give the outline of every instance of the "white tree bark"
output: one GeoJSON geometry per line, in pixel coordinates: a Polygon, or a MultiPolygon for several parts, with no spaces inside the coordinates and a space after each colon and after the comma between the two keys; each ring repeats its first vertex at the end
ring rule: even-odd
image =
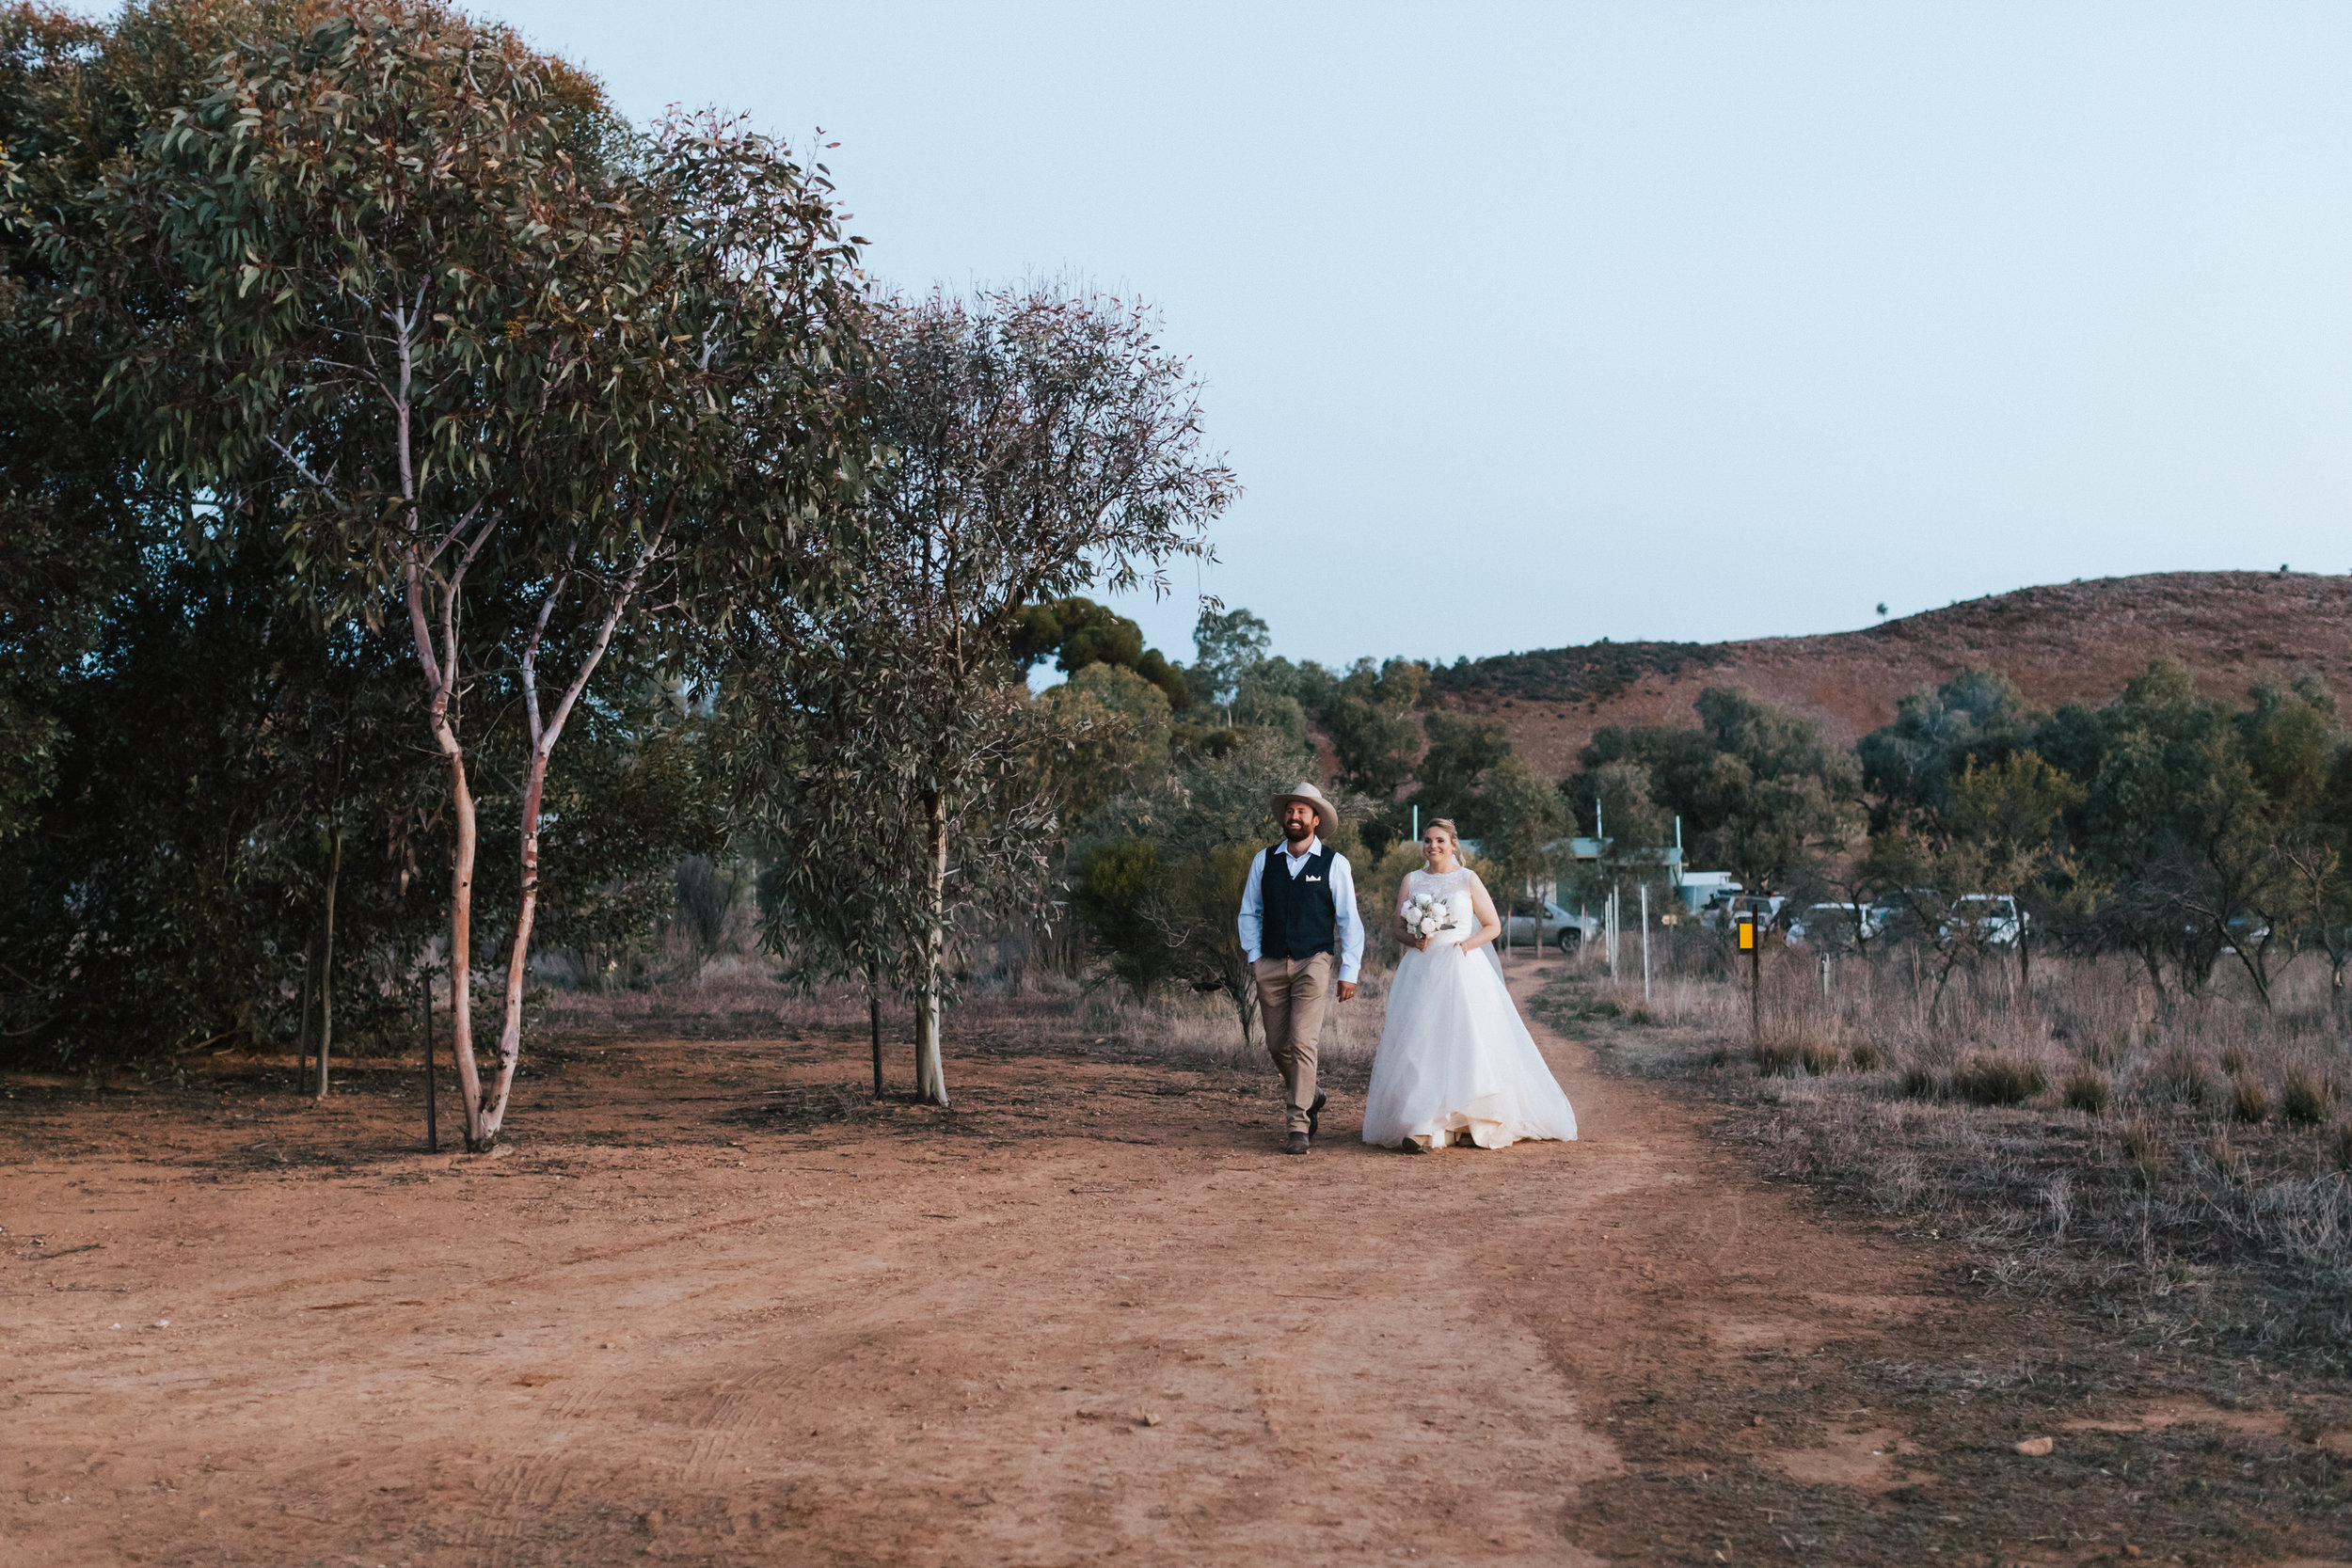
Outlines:
{"type": "Polygon", "coordinates": [[[945,796],[935,792],[929,797],[929,823],[930,879],[924,980],[918,1002],[916,1050],[916,1088],[917,1096],[944,1107],[950,1103],[944,1075],[942,1011],[945,925],[945,885],[947,859],[947,816],[945,796]]]}

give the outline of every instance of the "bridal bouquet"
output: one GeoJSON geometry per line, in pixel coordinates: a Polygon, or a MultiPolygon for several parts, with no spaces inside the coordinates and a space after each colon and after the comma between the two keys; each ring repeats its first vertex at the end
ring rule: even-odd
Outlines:
{"type": "Polygon", "coordinates": [[[1458,917],[1453,904],[1446,896],[1424,892],[1408,896],[1403,911],[1406,927],[1434,945],[1449,945],[1461,942],[1468,935],[1468,927],[1458,917]]]}

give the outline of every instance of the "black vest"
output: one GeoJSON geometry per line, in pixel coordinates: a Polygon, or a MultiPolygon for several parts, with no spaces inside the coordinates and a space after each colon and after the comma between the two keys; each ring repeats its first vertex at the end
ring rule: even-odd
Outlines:
{"type": "Polygon", "coordinates": [[[1335,852],[1325,845],[1304,863],[1295,879],[1290,874],[1283,846],[1277,845],[1266,851],[1261,884],[1263,905],[1262,953],[1264,958],[1303,959],[1319,953],[1335,953],[1337,942],[1336,901],[1330,879],[1335,852]]]}

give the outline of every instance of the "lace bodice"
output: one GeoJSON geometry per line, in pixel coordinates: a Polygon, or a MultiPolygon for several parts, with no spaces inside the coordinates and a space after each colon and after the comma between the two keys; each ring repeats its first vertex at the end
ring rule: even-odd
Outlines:
{"type": "Polygon", "coordinates": [[[1403,900],[1423,893],[1444,897],[1451,901],[1458,895],[1468,898],[1477,879],[1474,873],[1466,867],[1457,867],[1454,871],[1443,874],[1434,874],[1419,869],[1409,872],[1405,879],[1400,892],[1400,908],[1403,900]]]}

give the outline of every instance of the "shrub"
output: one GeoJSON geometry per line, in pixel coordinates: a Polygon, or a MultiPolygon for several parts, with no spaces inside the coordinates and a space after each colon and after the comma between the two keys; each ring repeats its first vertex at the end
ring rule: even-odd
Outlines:
{"type": "Polygon", "coordinates": [[[1801,1053],[1797,1045],[1792,1042],[1778,1040],[1759,1040],[1752,1047],[1752,1056],[1759,1071],[1766,1076],[1795,1075],[1800,1068],[1801,1053]]]}
{"type": "Polygon", "coordinates": [[[1982,1105],[2016,1105],[2041,1092],[2046,1081],[2039,1066],[2026,1058],[2002,1053],[1979,1056],[1964,1063],[1954,1076],[1954,1089],[1965,1099],[1982,1105]]]}
{"type": "Polygon", "coordinates": [[[2206,1149],[2208,1159],[2216,1174],[2227,1180],[2233,1180],[2242,1179],[2246,1173],[2246,1163],[2243,1155],[2235,1149],[2225,1131],[2209,1141],[2206,1149]]]}
{"type": "Polygon", "coordinates": [[[1901,1082],[1902,1093],[1908,1098],[1932,1101],[1944,1100],[1949,1092],[1950,1085],[1944,1077],[1924,1067],[1913,1066],[1904,1069],[1901,1082]]]}
{"type": "Polygon", "coordinates": [[[1807,1073],[1817,1076],[1826,1075],[1836,1070],[1842,1065],[1843,1055],[1835,1045],[1827,1042],[1808,1040],[1802,1047],[1801,1053],[1804,1066],[1807,1073]]]}
{"type": "Polygon", "coordinates": [[[2124,1127],[2121,1142],[2122,1153],[2132,1166],[2135,1177],[2143,1186],[2153,1186],[2165,1170],[2166,1161],[2163,1149],[2153,1129],[2143,1117],[2135,1116],[2124,1127]]]}
{"type": "Polygon", "coordinates": [[[1156,847],[1149,842],[1130,839],[1098,847],[1086,855],[1070,902],[1073,912],[1092,937],[1111,974],[1127,986],[1137,1003],[1147,1003],[1154,990],[1168,978],[1174,965],[1169,945],[1145,911],[1160,872],[1156,847]]]}
{"type": "Polygon", "coordinates": [[[2174,1099],[2192,1105],[2201,1105],[2205,1102],[2210,1087],[2204,1066],[2192,1048],[2184,1043],[2177,1043],[2167,1051],[2157,1064],[2157,1079],[2174,1099]]]}
{"type": "Polygon", "coordinates": [[[2352,1173],[2352,1121],[2348,1121],[2338,1126],[2333,1143],[2333,1155],[2339,1168],[2352,1173]]]}
{"type": "Polygon", "coordinates": [[[2284,1078],[2281,1107],[2289,1120],[2309,1126],[2323,1123],[2330,1118],[2336,1096],[2335,1085],[2327,1077],[2306,1067],[2298,1065],[2289,1069],[2284,1078]]]}
{"type": "Polygon", "coordinates": [[[2249,1071],[2240,1070],[2232,1078],[2231,1113],[2235,1120],[2251,1124],[2258,1124],[2267,1119],[2271,1108],[2267,1088],[2260,1078],[2249,1071]]]}
{"type": "Polygon", "coordinates": [[[2247,1070],[2249,1065],[2245,1051],[2241,1047],[2233,1045],[2224,1050],[2219,1059],[2219,1065],[2223,1073],[2233,1077],[2247,1070]]]}
{"type": "Polygon", "coordinates": [[[1867,1040],[1854,1042],[1849,1053],[1851,1064],[1856,1070],[1864,1071],[1873,1070],[1885,1064],[1885,1054],[1877,1045],[1867,1040]]]}
{"type": "Polygon", "coordinates": [[[2068,1108],[2095,1117],[2105,1114],[2111,1098],[2110,1081],[2105,1072],[2088,1064],[2080,1064],[2070,1072],[2062,1086],[2063,1101],[2068,1108]]]}

